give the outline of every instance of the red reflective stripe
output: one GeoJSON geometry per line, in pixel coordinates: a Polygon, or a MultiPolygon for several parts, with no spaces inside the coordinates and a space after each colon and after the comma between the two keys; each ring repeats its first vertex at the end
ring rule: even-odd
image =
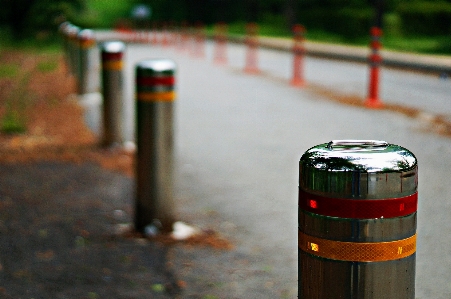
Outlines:
{"type": "Polygon", "coordinates": [[[399,198],[377,199],[348,199],[324,197],[308,193],[300,189],[299,192],[299,208],[306,211],[326,216],[345,218],[364,219],[401,217],[417,212],[418,192],[408,196],[399,198]]]}
{"type": "Polygon", "coordinates": [[[140,85],[152,86],[157,85],[174,85],[175,82],[174,77],[139,77],[141,78],[137,78],[137,84],[140,85]]]}
{"type": "Polygon", "coordinates": [[[106,61],[113,60],[121,60],[123,56],[123,52],[113,53],[102,52],[102,59],[103,61],[108,60],[106,61]]]}

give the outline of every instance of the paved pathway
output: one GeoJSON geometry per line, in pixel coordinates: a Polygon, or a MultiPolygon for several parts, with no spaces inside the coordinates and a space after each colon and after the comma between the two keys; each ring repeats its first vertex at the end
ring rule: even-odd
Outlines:
{"type": "MultiPolygon", "coordinates": [[[[451,229],[449,218],[451,204],[447,196],[451,191],[449,179],[451,140],[426,131],[427,123],[382,110],[369,110],[337,104],[329,101],[309,89],[297,89],[289,86],[289,57],[279,57],[280,53],[265,51],[261,53],[263,75],[247,75],[242,73],[244,50],[238,46],[230,46],[230,56],[234,62],[228,67],[213,66],[210,47],[207,60],[193,57],[187,53],[173,49],[140,45],[129,47],[127,51],[127,80],[128,118],[127,137],[133,139],[133,79],[133,64],[145,58],[173,58],[178,64],[177,84],[178,96],[176,107],[176,154],[176,193],[180,218],[196,225],[213,227],[234,241],[237,247],[231,257],[233,261],[232,269],[219,258],[206,257],[207,263],[202,263],[201,258],[193,256],[198,272],[203,275],[197,279],[218,279],[211,286],[220,294],[227,294],[226,298],[295,298],[297,285],[297,207],[298,161],[303,152],[312,146],[335,139],[378,139],[404,146],[416,154],[420,165],[420,198],[418,222],[417,283],[417,298],[450,298],[451,256],[451,239],[444,234],[451,229]],[[253,256],[252,260],[243,258],[253,256]]],[[[395,71],[384,71],[383,99],[416,105],[429,113],[451,113],[450,105],[446,105],[451,84],[447,80],[395,71]],[[422,106],[425,98],[431,101],[441,99],[437,106],[430,105],[422,106]],[[427,93],[417,96],[416,90],[427,93]]],[[[340,93],[365,93],[365,71],[361,66],[309,59],[307,63],[307,78],[340,93]],[[337,68],[343,68],[344,75],[334,75],[337,68]]],[[[187,273],[185,279],[196,279],[187,273]]]]}

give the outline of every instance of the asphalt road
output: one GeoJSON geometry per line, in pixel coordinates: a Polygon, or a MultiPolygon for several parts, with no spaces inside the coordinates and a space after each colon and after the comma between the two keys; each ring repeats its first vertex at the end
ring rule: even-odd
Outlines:
{"type": "MultiPolygon", "coordinates": [[[[236,244],[235,256],[255,256],[250,263],[239,265],[231,275],[236,275],[232,282],[211,287],[224,290],[233,298],[295,298],[297,293],[297,209],[298,161],[303,152],[312,146],[335,139],[377,139],[404,146],[412,151],[419,159],[419,199],[416,298],[451,298],[451,238],[446,234],[451,228],[449,219],[451,204],[447,197],[451,192],[449,181],[451,139],[437,135],[428,129],[429,123],[421,119],[413,119],[385,110],[370,110],[331,102],[308,87],[302,89],[290,87],[290,56],[281,52],[265,50],[260,51],[261,75],[248,75],[241,72],[244,65],[244,49],[236,44],[229,47],[229,66],[215,66],[212,61],[211,45],[207,50],[207,58],[195,57],[187,51],[144,45],[130,45],[126,55],[126,138],[133,140],[133,67],[137,61],[149,58],[171,58],[177,62],[176,143],[176,181],[175,192],[180,219],[201,227],[212,227],[228,237],[236,244]]],[[[415,106],[426,113],[451,115],[450,81],[431,76],[383,69],[380,95],[383,101],[415,106]]],[[[308,58],[306,62],[306,78],[308,82],[327,88],[338,94],[356,94],[365,98],[367,69],[364,65],[308,58]]],[[[217,267],[205,267],[202,276],[217,275],[222,268],[219,259],[217,267]]]]}

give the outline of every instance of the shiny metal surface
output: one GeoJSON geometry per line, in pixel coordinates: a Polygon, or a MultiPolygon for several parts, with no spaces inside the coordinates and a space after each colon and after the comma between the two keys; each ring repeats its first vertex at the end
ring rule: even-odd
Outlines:
{"type": "Polygon", "coordinates": [[[415,299],[415,254],[401,260],[383,262],[363,263],[337,261],[319,258],[299,250],[299,299],[415,299]]]}
{"type": "MultiPolygon", "coordinates": [[[[138,98],[136,102],[136,131],[137,153],[136,167],[137,175],[137,197],[135,209],[135,228],[140,232],[148,225],[158,223],[158,229],[171,232],[173,223],[175,222],[174,203],[172,191],[173,185],[173,150],[174,144],[173,101],[143,101],[138,98]]],[[[175,63],[168,60],[147,60],[137,64],[136,69],[137,84],[136,89],[137,94],[144,89],[155,92],[162,90],[173,90],[175,86],[158,86],[146,86],[140,85],[140,79],[165,76],[173,76],[175,72],[175,63]]]]}
{"type": "Polygon", "coordinates": [[[399,146],[377,141],[331,141],[314,147],[305,152],[300,161],[299,183],[301,188],[310,193],[332,197],[363,199],[367,198],[374,199],[400,197],[412,194],[417,190],[418,175],[417,170],[417,161],[414,155],[406,149],[399,146]]]}
{"type": "MultiPolygon", "coordinates": [[[[123,86],[123,73],[122,69],[118,70],[114,69],[102,68],[102,82],[103,104],[103,146],[111,146],[117,144],[122,144],[124,140],[123,135],[123,99],[124,95],[123,86]]],[[[108,42],[103,44],[101,51],[104,53],[119,53],[118,50],[125,49],[125,45],[121,42],[108,42]]]]}
{"type": "Polygon", "coordinates": [[[415,213],[403,217],[376,219],[352,219],[332,217],[323,216],[299,210],[299,229],[306,234],[312,236],[331,240],[347,242],[386,242],[404,239],[412,236],[416,233],[417,223],[417,214],[415,213]]]}
{"type": "Polygon", "coordinates": [[[169,59],[149,59],[151,60],[146,60],[142,61],[137,64],[137,70],[138,74],[143,74],[143,75],[147,74],[152,75],[157,77],[160,76],[167,74],[174,74],[175,68],[176,70],[176,65],[174,61],[169,59]]]}
{"type": "MultiPolygon", "coordinates": [[[[307,192],[332,199],[341,198],[360,200],[371,199],[387,199],[408,196],[417,192],[418,178],[418,167],[416,158],[411,152],[402,147],[375,140],[336,140],[328,143],[321,144],[306,151],[300,160],[299,188],[307,192]]],[[[379,262],[350,262],[321,258],[299,249],[299,298],[308,299],[385,299],[390,298],[415,299],[415,254],[401,259],[379,262]]],[[[299,209],[299,230],[305,234],[327,240],[358,243],[363,242],[376,243],[396,241],[411,237],[416,234],[417,220],[417,212],[402,217],[365,219],[355,219],[324,216],[299,209]]]]}
{"type": "Polygon", "coordinates": [[[109,41],[111,42],[106,42],[102,44],[102,48],[101,46],[102,51],[109,53],[121,53],[125,51],[126,47],[124,43],[119,41],[109,41]]]}

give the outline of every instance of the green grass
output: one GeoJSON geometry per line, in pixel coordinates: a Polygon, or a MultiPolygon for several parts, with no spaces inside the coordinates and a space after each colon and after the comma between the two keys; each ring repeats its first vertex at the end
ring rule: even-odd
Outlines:
{"type": "MultiPolygon", "coordinates": [[[[384,35],[381,40],[384,49],[429,54],[451,55],[451,37],[447,36],[403,36],[396,27],[392,27],[384,35]]],[[[368,46],[370,42],[370,36],[363,36],[352,40],[340,35],[320,30],[307,30],[305,36],[306,40],[320,42],[359,46],[368,46]]],[[[267,23],[259,23],[259,34],[262,36],[282,37],[291,38],[291,32],[281,22],[267,23]]],[[[246,22],[235,22],[228,25],[228,30],[229,34],[241,35],[246,33],[246,22]]],[[[210,34],[214,31],[211,25],[207,30],[210,34]]],[[[393,20],[392,24],[395,24],[396,20],[393,20]]]]}
{"type": "Polygon", "coordinates": [[[19,72],[19,66],[14,64],[0,64],[0,78],[12,78],[16,76],[19,72]]]}
{"type": "Polygon", "coordinates": [[[26,130],[26,126],[22,116],[20,114],[17,110],[14,110],[8,109],[2,120],[1,119],[0,128],[1,132],[5,133],[6,134],[17,134],[24,133],[26,130]]]}
{"type": "Polygon", "coordinates": [[[58,62],[57,58],[49,60],[39,62],[37,65],[37,70],[41,72],[51,72],[55,70],[58,66],[58,62]]]}
{"type": "Polygon", "coordinates": [[[16,89],[12,93],[6,102],[6,109],[5,113],[0,121],[0,131],[7,134],[13,134],[24,133],[27,128],[26,121],[25,110],[32,100],[31,95],[27,91],[26,86],[27,88],[30,78],[31,74],[25,74],[19,79],[20,83],[16,89]]]}
{"type": "Polygon", "coordinates": [[[89,28],[109,28],[113,27],[116,21],[122,18],[130,18],[131,10],[134,5],[131,0],[122,0],[118,1],[108,0],[90,0],[86,2],[86,6],[84,10],[80,13],[74,13],[71,18],[73,22],[82,27],[89,28]]]}
{"type": "Polygon", "coordinates": [[[3,27],[0,27],[0,34],[1,38],[0,47],[0,52],[7,50],[13,50],[28,51],[32,53],[45,54],[51,54],[60,53],[62,49],[62,43],[60,37],[54,36],[56,35],[51,35],[45,38],[36,38],[30,37],[18,40],[15,40],[9,30],[3,27]]]}

